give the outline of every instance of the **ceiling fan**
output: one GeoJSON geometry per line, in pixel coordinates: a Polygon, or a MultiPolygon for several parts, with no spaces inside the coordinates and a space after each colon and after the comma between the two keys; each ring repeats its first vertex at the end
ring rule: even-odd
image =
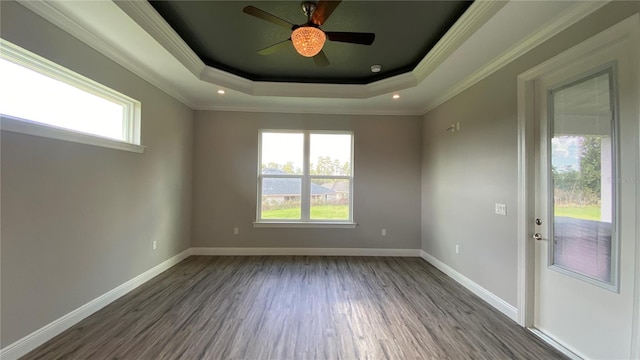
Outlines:
{"type": "Polygon", "coordinates": [[[293,24],[276,16],[266,12],[253,6],[246,6],[243,10],[243,12],[261,19],[286,28],[292,31],[290,38],[265,48],[258,51],[258,54],[265,55],[269,55],[288,45],[291,40],[296,51],[301,55],[307,57],[313,57],[316,65],[321,67],[328,66],[329,62],[322,48],[326,40],[365,45],[371,45],[375,38],[375,33],[341,32],[325,32],[319,28],[325,22],[340,3],[342,1],[331,1],[319,0],[319,2],[309,1],[302,2],[302,11],[307,17],[307,23],[300,25],[293,24]]]}

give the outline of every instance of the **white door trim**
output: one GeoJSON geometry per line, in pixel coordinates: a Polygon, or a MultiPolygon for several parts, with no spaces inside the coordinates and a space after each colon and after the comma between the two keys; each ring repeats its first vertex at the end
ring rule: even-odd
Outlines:
{"type": "MultiPolygon", "coordinates": [[[[566,65],[569,60],[583,58],[623,42],[638,54],[638,44],[640,40],[640,13],[634,15],[541,64],[519,75],[517,80],[518,102],[518,197],[517,218],[518,252],[517,296],[518,322],[522,327],[532,327],[534,316],[534,246],[532,238],[535,213],[534,182],[535,184],[534,135],[535,114],[534,107],[534,82],[543,75],[566,65]]],[[[634,307],[631,355],[635,359],[640,359],[640,299],[640,224],[637,224],[636,239],[634,307]]],[[[640,190],[640,174],[636,174],[636,189],[640,190]]],[[[637,192],[636,206],[640,206],[640,191],[637,192]]],[[[636,71],[636,75],[640,75],[640,66],[636,71]]]]}

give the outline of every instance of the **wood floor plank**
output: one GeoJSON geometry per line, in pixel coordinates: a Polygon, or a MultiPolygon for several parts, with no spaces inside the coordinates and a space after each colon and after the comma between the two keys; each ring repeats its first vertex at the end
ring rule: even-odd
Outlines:
{"type": "Polygon", "coordinates": [[[22,359],[276,359],[560,359],[564,357],[420,258],[366,257],[320,257],[288,256],[220,257],[192,256],[180,263],[29,353],[22,359]]]}

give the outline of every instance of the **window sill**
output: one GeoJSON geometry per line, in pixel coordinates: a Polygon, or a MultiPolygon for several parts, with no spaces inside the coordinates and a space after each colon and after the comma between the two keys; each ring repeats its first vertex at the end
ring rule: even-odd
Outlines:
{"type": "Polygon", "coordinates": [[[343,228],[352,229],[357,227],[357,223],[347,222],[254,222],[253,225],[254,228],[343,228]]]}
{"type": "Polygon", "coordinates": [[[1,115],[0,118],[0,130],[48,138],[90,145],[138,153],[143,153],[145,148],[144,146],[129,143],[71,130],[37,122],[1,115]]]}

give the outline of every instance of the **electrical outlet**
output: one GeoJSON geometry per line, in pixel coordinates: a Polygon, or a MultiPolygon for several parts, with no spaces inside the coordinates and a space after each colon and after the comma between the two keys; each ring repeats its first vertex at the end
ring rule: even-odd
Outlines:
{"type": "Polygon", "coordinates": [[[456,122],[456,126],[455,130],[458,131],[460,131],[460,122],[456,122]]]}
{"type": "Polygon", "coordinates": [[[233,231],[234,235],[238,235],[239,233],[239,228],[237,227],[235,227],[233,231]]]}
{"type": "Polygon", "coordinates": [[[157,241],[153,240],[155,241],[152,241],[152,249],[155,250],[157,249],[157,241]]]}
{"type": "Polygon", "coordinates": [[[459,254],[460,253],[460,249],[459,245],[456,244],[455,246],[455,250],[456,254],[459,254]]]}
{"type": "Polygon", "coordinates": [[[387,230],[386,229],[382,229],[381,231],[381,235],[384,236],[388,235],[387,234],[387,230]]]}

